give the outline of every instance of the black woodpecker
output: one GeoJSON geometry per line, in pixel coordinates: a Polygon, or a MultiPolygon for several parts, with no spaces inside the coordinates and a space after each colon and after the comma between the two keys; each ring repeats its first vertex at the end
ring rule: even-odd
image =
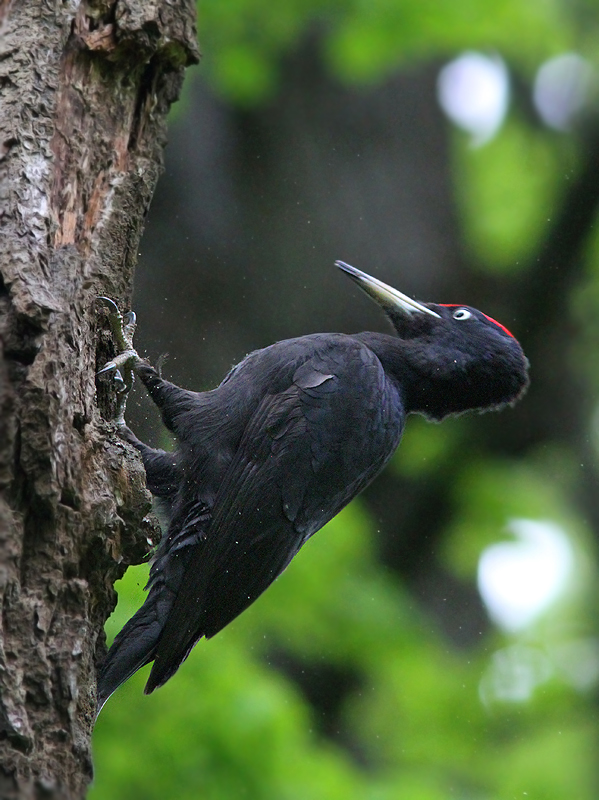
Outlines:
{"type": "Polygon", "coordinates": [[[101,371],[112,372],[120,383],[122,401],[117,420],[123,436],[140,452],[146,469],[148,487],[167,510],[169,523],[152,563],[145,603],[118,634],[99,672],[98,710],[121,683],[146,664],[154,661],[144,692],[149,693],[168,681],[201,637],[211,638],[242,612],[279,576],[304,543],[374,479],[394,453],[400,441],[408,413],[418,413],[436,421],[469,410],[496,410],[517,400],[526,390],[528,363],[518,342],[504,326],[472,307],[417,302],[376,279],[344,263],[335,263],[380,305],[394,327],[395,335],[371,332],[354,334],[320,333],[282,341],[252,353],[235,366],[216,389],[199,393],[182,389],[165,380],[133,350],[134,314],[122,318],[113,302],[103,298],[112,307],[111,324],[121,353],[101,371]],[[148,448],[125,426],[123,414],[126,391],[133,369],[139,376],[179,445],[174,453],[148,448]]]}

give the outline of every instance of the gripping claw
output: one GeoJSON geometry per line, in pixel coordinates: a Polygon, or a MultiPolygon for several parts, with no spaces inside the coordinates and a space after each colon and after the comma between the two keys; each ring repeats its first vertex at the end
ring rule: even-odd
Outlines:
{"type": "Polygon", "coordinates": [[[105,305],[109,306],[111,313],[118,315],[120,314],[119,308],[114,301],[110,298],[106,296],[99,296],[96,301],[102,301],[105,305]]]}
{"type": "MultiPolygon", "coordinates": [[[[131,385],[127,385],[119,369],[116,369],[114,373],[113,380],[116,386],[116,390],[119,395],[125,394],[125,399],[126,401],[126,396],[130,390],[131,385]]],[[[124,423],[124,408],[123,410],[123,425],[124,423]]]]}
{"type": "Polygon", "coordinates": [[[106,364],[103,368],[96,373],[96,375],[100,375],[108,373],[117,370],[117,366],[115,362],[111,361],[106,364]]]}
{"type": "Polygon", "coordinates": [[[110,325],[119,353],[99,371],[97,375],[113,373],[113,380],[117,387],[118,401],[115,421],[120,427],[125,426],[124,416],[127,397],[133,382],[133,371],[141,360],[133,346],[133,337],[136,326],[136,316],[134,312],[130,311],[122,315],[116,303],[111,299],[105,296],[99,296],[98,300],[108,307],[110,325]]]}

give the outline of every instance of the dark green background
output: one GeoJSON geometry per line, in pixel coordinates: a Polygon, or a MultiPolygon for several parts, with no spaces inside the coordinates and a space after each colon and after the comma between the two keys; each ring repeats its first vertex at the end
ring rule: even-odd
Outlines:
{"type": "MultiPolygon", "coordinates": [[[[519,407],[494,415],[464,417],[435,426],[413,417],[394,461],[371,488],[310,541],[274,586],[216,639],[200,643],[174,679],[150,697],[143,697],[144,669],[109,701],[98,721],[94,743],[96,777],[91,799],[145,798],[355,800],[593,800],[599,795],[597,737],[599,660],[596,544],[599,531],[598,419],[599,271],[595,222],[599,200],[599,128],[594,104],[564,133],[546,129],[531,103],[531,89],[538,66],[555,55],[574,50],[596,65],[599,14],[593,2],[530,0],[397,0],[270,3],[265,0],[205,1],[198,10],[203,64],[188,76],[184,96],[173,115],[164,176],[150,213],[137,275],[138,347],[153,359],[168,349],[165,375],[191,389],[211,388],[244,353],[273,341],[317,330],[386,329],[380,312],[331,266],[338,257],[425,301],[469,303],[502,321],[518,336],[531,360],[532,389],[519,407]],[[567,586],[550,609],[517,633],[500,632],[489,620],[475,586],[478,558],[495,541],[516,541],[507,527],[514,518],[558,524],[570,543],[574,563],[567,586]],[[445,119],[436,102],[436,79],[441,66],[468,48],[503,56],[511,75],[511,102],[504,125],[492,140],[477,149],[445,119]]],[[[142,601],[147,565],[130,569],[119,588],[119,606],[106,629],[110,639],[142,601]]],[[[161,443],[157,416],[139,391],[130,401],[128,420],[140,437],[161,443]]]]}

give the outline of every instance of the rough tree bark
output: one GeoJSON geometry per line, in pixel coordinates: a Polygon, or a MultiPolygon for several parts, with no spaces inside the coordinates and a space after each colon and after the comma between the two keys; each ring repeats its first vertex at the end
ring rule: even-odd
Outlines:
{"type": "Polygon", "coordinates": [[[113,584],[128,564],[142,559],[153,533],[143,473],[138,461],[117,438],[110,423],[111,390],[99,388],[99,404],[94,379],[97,368],[108,357],[110,344],[95,297],[106,294],[127,305],[143,222],[161,166],[167,111],[179,92],[185,66],[198,60],[194,0],[0,0],[0,220],[0,493],[0,590],[2,601],[0,652],[0,798],[82,798],[92,775],[90,737],[95,707],[95,666],[104,651],[103,625],[115,602],[113,584]]]}

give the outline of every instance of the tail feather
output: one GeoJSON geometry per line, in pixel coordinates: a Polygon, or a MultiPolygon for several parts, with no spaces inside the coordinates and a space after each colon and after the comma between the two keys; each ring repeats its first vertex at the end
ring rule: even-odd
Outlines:
{"type": "Polygon", "coordinates": [[[162,631],[163,625],[156,612],[156,598],[150,595],[144,604],[117,635],[99,671],[97,697],[97,716],[113,692],[140,668],[153,660],[162,631]]]}
{"type": "MultiPolygon", "coordinates": [[[[116,637],[99,672],[97,714],[115,690],[139,669],[154,659],[166,624],[180,589],[193,548],[201,539],[200,523],[204,523],[208,513],[204,503],[194,503],[183,509],[186,524],[177,534],[163,538],[152,564],[149,581],[146,587],[149,593],[144,604],[126,624],[116,637]]],[[[180,658],[170,673],[174,673],[184,658],[180,658]]],[[[156,686],[146,689],[147,694],[156,686]]],[[[187,655],[194,644],[187,651],[187,655]]]]}

